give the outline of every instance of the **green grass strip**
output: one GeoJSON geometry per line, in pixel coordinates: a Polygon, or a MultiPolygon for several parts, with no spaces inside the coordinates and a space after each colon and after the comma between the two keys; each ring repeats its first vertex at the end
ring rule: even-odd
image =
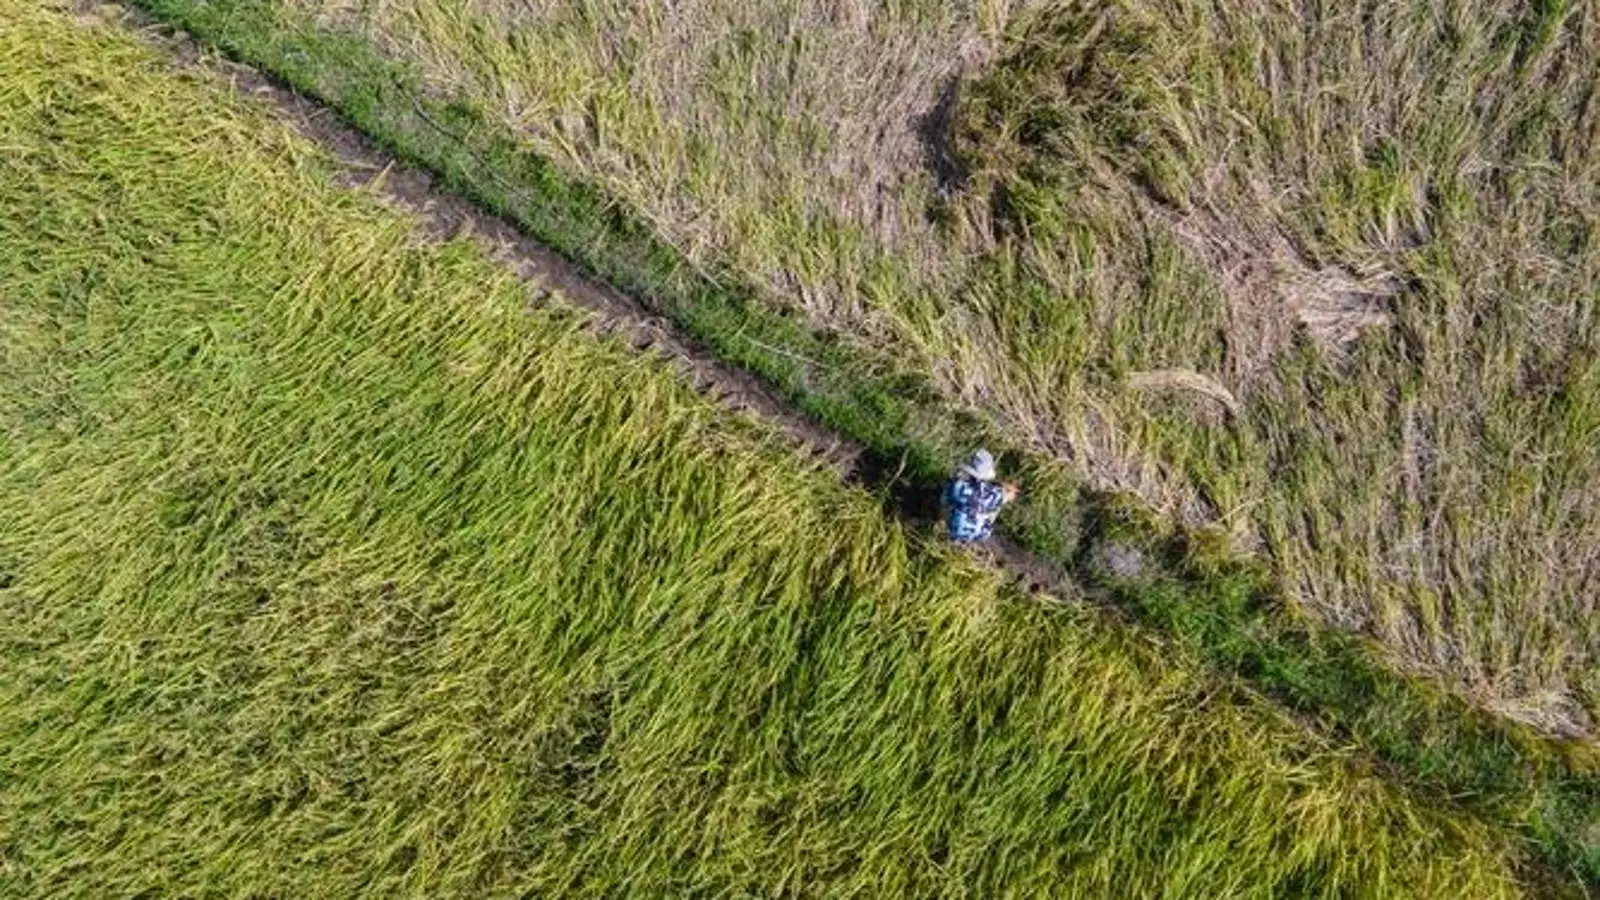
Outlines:
{"type": "MultiPolygon", "coordinates": [[[[448,188],[508,219],[598,277],[656,307],[726,363],[756,372],[812,418],[865,445],[885,467],[901,469],[901,493],[928,496],[975,435],[1000,448],[1002,439],[937,403],[915,375],[763,308],[744,286],[699,272],[610,197],[565,175],[471,107],[428,92],[416,73],[357,36],[293,20],[276,5],[260,0],[133,0],[148,12],[333,107],[356,127],[405,160],[435,172],[448,188]]],[[[1287,611],[1269,577],[1250,565],[1218,560],[1192,536],[1176,534],[1115,497],[1100,496],[1058,479],[1027,479],[1027,499],[1010,515],[1009,533],[1020,545],[1101,585],[1118,603],[1171,633],[1208,664],[1246,679],[1283,704],[1375,754],[1393,775],[1460,801],[1481,815],[1522,831],[1550,864],[1580,880],[1600,884],[1600,781],[1590,752],[1562,747],[1375,663],[1364,641],[1303,626],[1287,611]],[[1108,542],[1139,547],[1153,565],[1138,579],[1107,578],[1092,561],[1108,542]]],[[[1013,452],[1007,456],[1024,474],[1045,471],[1037,462],[1013,452]]]]}

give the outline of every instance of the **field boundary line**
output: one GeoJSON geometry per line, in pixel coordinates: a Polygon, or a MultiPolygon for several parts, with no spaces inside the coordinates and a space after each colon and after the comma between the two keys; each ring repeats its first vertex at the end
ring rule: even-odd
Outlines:
{"type": "MultiPolygon", "coordinates": [[[[733,413],[748,413],[781,433],[802,453],[826,463],[846,482],[871,491],[882,491],[894,484],[893,474],[871,463],[867,447],[795,409],[752,372],[725,363],[662,315],[625,293],[582,271],[579,266],[526,234],[506,218],[483,209],[444,186],[431,173],[396,156],[347,123],[323,102],[305,95],[250,66],[212,54],[193,37],[172,29],[140,10],[120,3],[93,3],[79,2],[79,12],[115,5],[151,45],[164,52],[183,71],[211,69],[238,93],[272,109],[284,123],[324,150],[338,167],[334,181],[344,188],[369,192],[416,219],[421,231],[438,242],[465,237],[494,261],[510,269],[529,289],[529,303],[545,302],[552,296],[586,316],[596,334],[621,336],[636,352],[661,354],[705,397],[733,413]]],[[[1074,595],[1120,619],[1129,619],[1115,601],[1004,537],[998,535],[971,556],[1008,575],[1034,595],[1045,591],[1074,595]]]]}

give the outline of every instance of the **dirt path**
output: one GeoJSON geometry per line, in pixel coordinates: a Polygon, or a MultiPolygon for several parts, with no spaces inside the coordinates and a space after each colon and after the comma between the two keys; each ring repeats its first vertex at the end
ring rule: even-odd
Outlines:
{"type": "MultiPolygon", "coordinates": [[[[211,54],[185,33],[176,32],[141,11],[119,4],[74,0],[72,7],[85,22],[111,22],[136,31],[146,42],[167,54],[177,68],[205,73],[271,109],[304,136],[328,150],[338,165],[337,182],[346,187],[368,190],[416,217],[425,233],[441,241],[461,237],[475,241],[495,260],[512,269],[526,284],[531,303],[564,302],[588,314],[597,333],[619,335],[639,352],[661,354],[703,394],[731,411],[752,414],[784,433],[797,449],[826,463],[848,482],[889,497],[895,496],[895,473],[875,464],[861,445],[811,420],[746,370],[725,365],[644,304],[591,277],[563,257],[526,236],[511,223],[438,186],[432,174],[399,160],[350,126],[319,101],[304,96],[250,68],[211,54]]],[[[1065,598],[1086,599],[1120,619],[1126,613],[1055,566],[1002,538],[995,538],[973,555],[1027,591],[1058,602],[1065,598]]],[[[911,510],[927,507],[926,497],[919,502],[894,503],[907,524],[928,524],[911,510]]]]}

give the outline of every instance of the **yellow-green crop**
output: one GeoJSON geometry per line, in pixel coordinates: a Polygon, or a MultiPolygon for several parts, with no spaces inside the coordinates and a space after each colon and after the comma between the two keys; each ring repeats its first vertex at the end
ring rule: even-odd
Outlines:
{"type": "Polygon", "coordinates": [[[231,99],[208,74],[177,75],[132,39],[19,0],[0,0],[0,713],[0,894],[11,896],[681,895],[1492,896],[1517,893],[1505,842],[1473,821],[1404,795],[1275,714],[1082,610],[1013,597],[960,557],[922,545],[883,518],[874,501],[788,451],[767,431],[698,397],[660,362],[598,339],[463,243],[430,246],[404,216],[329,183],[324,157],[265,113],[231,99]]]}
{"type": "Polygon", "coordinates": [[[175,18],[256,16],[263,7],[361,36],[419,73],[427,95],[445,94],[612,197],[703,268],[751,283],[766,301],[920,376],[937,395],[976,414],[1012,445],[1052,460],[1098,488],[1134,493],[1174,516],[1223,525],[1270,561],[1297,610],[1320,624],[1377,637],[1388,658],[1499,714],[1561,735],[1593,737],[1600,706],[1600,436],[1600,336],[1600,196],[1600,19],[1595,2],[1484,0],[1285,3],[1274,0],[902,0],[892,3],[732,0],[529,2],[440,0],[138,0],[175,18]]]}

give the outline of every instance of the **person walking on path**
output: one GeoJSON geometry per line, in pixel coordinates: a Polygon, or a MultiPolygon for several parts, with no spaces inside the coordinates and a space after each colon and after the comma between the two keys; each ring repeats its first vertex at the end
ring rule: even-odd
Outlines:
{"type": "Polygon", "coordinates": [[[997,482],[994,457],[986,450],[979,449],[955,475],[945,488],[943,502],[947,509],[947,525],[949,537],[953,542],[965,544],[986,540],[992,535],[995,522],[1002,508],[1016,499],[1017,489],[1014,485],[997,482]]]}

